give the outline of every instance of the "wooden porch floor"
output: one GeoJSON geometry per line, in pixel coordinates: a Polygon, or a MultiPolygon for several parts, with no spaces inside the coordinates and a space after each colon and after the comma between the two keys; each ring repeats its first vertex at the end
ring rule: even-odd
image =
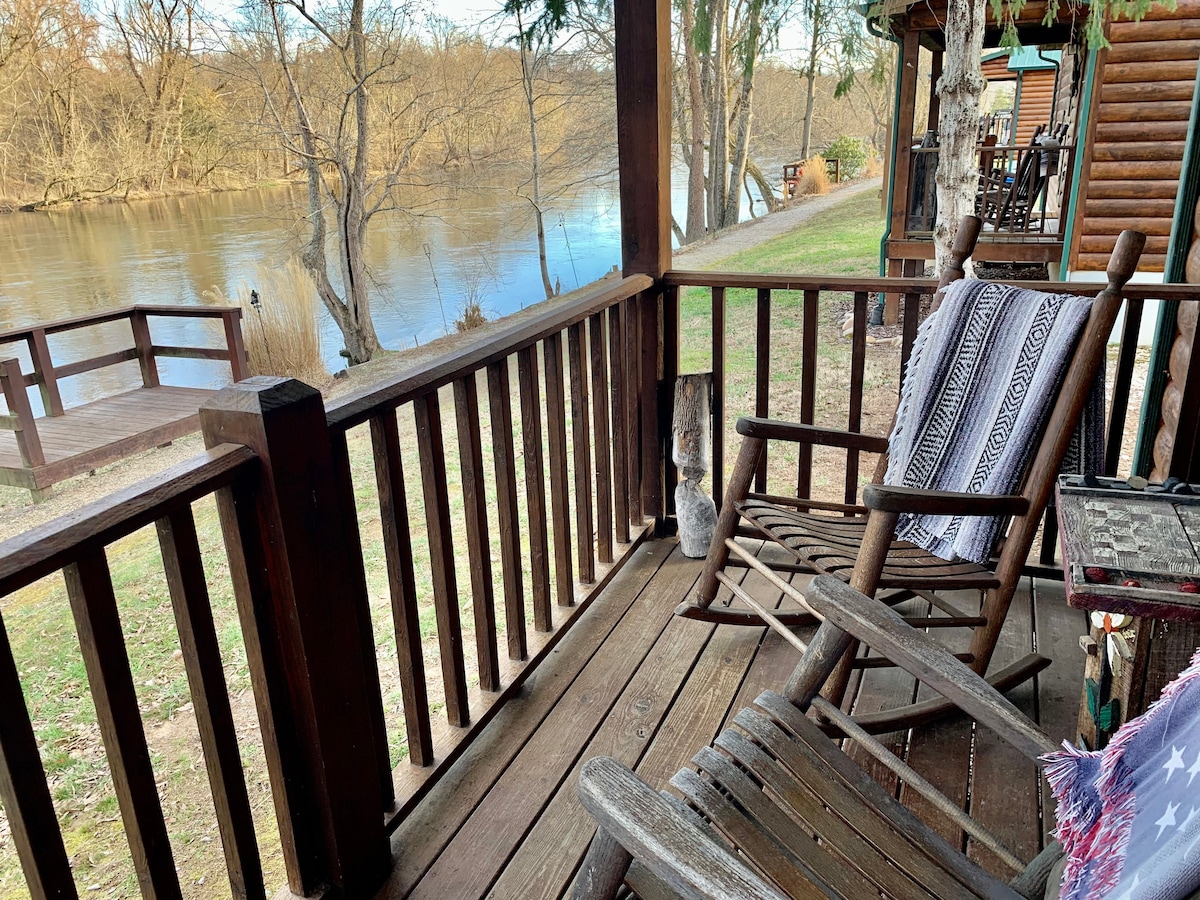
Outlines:
{"type": "MultiPolygon", "coordinates": [[[[554,898],[567,893],[595,828],[575,796],[579,766],[594,755],[620,758],[659,788],[762,689],[782,686],[796,661],[794,651],[766,629],[716,626],[673,617],[672,611],[699,575],[700,562],[682,558],[673,539],[644,545],[484,733],[401,826],[392,842],[398,864],[381,898],[554,898]]],[[[962,718],[891,739],[907,746],[908,761],[979,818],[1023,858],[1035,856],[1054,817],[1034,767],[983,729],[977,732],[962,718]]],[[[1057,738],[1074,737],[1083,665],[1076,639],[1086,630],[1083,614],[1065,607],[1061,584],[1026,580],[1013,605],[995,664],[1000,667],[1033,648],[1056,658],[1055,666],[1009,696],[1057,738]]],[[[868,670],[856,688],[856,709],[865,712],[914,698],[914,680],[893,670],[868,670]]],[[[748,573],[742,585],[775,605],[780,597],[756,573],[748,573]]],[[[1003,868],[981,849],[979,861],[1001,874],[1003,868]]],[[[941,825],[944,834],[961,843],[961,835],[941,825]]]]}
{"type": "Polygon", "coordinates": [[[14,432],[0,430],[0,484],[40,489],[95,468],[173,440],[199,429],[198,409],[216,391],[197,388],[157,386],[141,388],[67,409],[62,416],[36,418],[37,431],[43,450],[46,465],[33,468],[23,467],[14,432]]]}

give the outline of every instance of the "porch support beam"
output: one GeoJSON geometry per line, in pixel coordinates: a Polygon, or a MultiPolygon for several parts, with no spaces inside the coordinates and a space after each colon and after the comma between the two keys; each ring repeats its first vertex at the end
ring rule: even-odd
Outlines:
{"type": "MultiPolygon", "coordinates": [[[[670,0],[616,0],[614,8],[616,96],[622,240],[622,267],[625,275],[646,274],[658,281],[671,264],[670,157],[671,125],[671,92],[670,0]]],[[[663,513],[665,447],[660,439],[659,381],[663,376],[663,342],[678,339],[662,332],[661,286],[657,284],[637,301],[639,330],[638,367],[638,389],[643,512],[661,521],[663,513]]]]}

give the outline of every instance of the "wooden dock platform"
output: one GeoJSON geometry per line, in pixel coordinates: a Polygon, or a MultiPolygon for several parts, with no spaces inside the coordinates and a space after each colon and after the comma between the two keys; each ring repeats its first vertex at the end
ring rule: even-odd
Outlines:
{"type": "MultiPolygon", "coordinates": [[[[591,607],[525,687],[401,825],[392,842],[398,863],[379,900],[407,898],[556,898],[568,895],[578,866],[594,832],[594,824],[577,800],[576,784],[581,763],[596,755],[616,756],[658,789],[763,689],[781,687],[797,661],[795,651],[765,629],[714,625],[674,617],[671,612],[699,575],[701,562],[682,558],[674,541],[649,542],[591,607]]],[[[962,718],[886,738],[893,747],[907,747],[907,760],[1026,859],[1040,851],[1053,823],[1052,800],[1033,765],[984,730],[974,731],[971,721],[962,718]]],[[[1075,647],[1086,626],[1083,613],[1066,607],[1061,584],[1027,579],[1014,602],[995,662],[999,667],[1034,648],[1055,656],[1055,665],[1009,696],[1056,737],[1074,737],[1084,662],[1075,647]]],[[[855,686],[854,710],[864,712],[912,701],[919,691],[912,678],[896,670],[870,669],[855,686]]],[[[1003,874],[1002,866],[901,789],[901,798],[985,866],[1003,874]]],[[[742,585],[775,606],[780,595],[751,572],[742,585]]],[[[860,762],[888,787],[897,789],[891,775],[871,766],[864,756],[860,762]]]]}
{"type": "Polygon", "coordinates": [[[31,470],[24,465],[15,432],[0,431],[0,483],[23,487],[45,487],[111,462],[166,443],[199,429],[198,408],[216,391],[207,389],[161,386],[142,388],[70,409],[62,416],[37,418],[35,422],[45,461],[43,466],[31,470]],[[30,485],[30,478],[36,478],[39,484],[30,485]]]}
{"type": "Polygon", "coordinates": [[[161,385],[157,365],[157,358],[186,358],[229,361],[234,382],[248,374],[240,327],[241,307],[138,306],[0,333],[0,346],[24,343],[28,348],[32,372],[25,373],[19,359],[0,356],[0,386],[8,412],[0,417],[0,483],[30,489],[36,501],[55,483],[183,436],[199,429],[198,408],[214,391],[205,389],[161,385]],[[136,360],[141,370],[142,387],[66,409],[59,390],[59,380],[136,360]],[[48,336],[124,320],[129,322],[132,346],[87,359],[65,362],[52,359],[48,336]],[[226,347],[183,347],[154,343],[150,318],[221,319],[226,347]],[[27,393],[33,386],[39,390],[45,415],[36,418],[27,393]]]}

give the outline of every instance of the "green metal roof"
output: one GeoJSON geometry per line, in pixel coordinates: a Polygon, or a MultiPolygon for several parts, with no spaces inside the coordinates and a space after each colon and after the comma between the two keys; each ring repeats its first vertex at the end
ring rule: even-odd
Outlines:
{"type": "Polygon", "coordinates": [[[1055,64],[1061,61],[1061,50],[1051,50],[1043,51],[1039,55],[1039,48],[1034,46],[1016,48],[1010,54],[1005,50],[992,51],[983,55],[982,61],[987,62],[1006,55],[1010,56],[1008,66],[1009,71],[1042,70],[1055,68],[1055,64]]]}

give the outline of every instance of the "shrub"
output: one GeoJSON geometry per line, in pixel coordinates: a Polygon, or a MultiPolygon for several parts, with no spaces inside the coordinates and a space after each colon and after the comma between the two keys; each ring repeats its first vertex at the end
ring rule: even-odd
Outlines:
{"type": "Polygon", "coordinates": [[[460,317],[455,320],[454,324],[457,331],[461,333],[469,331],[484,325],[488,320],[478,299],[469,299],[463,303],[460,317]]]}
{"type": "Polygon", "coordinates": [[[868,148],[863,140],[845,135],[841,135],[829,146],[825,153],[827,158],[836,158],[840,160],[840,171],[842,179],[848,179],[858,177],[862,172],[868,158],[868,148]]]}
{"type": "MultiPolygon", "coordinates": [[[[318,300],[314,283],[298,258],[292,257],[284,267],[256,266],[253,286],[243,281],[236,288],[236,301],[243,309],[242,328],[251,373],[295,378],[317,387],[325,385],[330,377],[323,360],[316,314],[318,300]]],[[[223,301],[228,301],[218,289],[205,294],[223,301]]]]}
{"type": "Polygon", "coordinates": [[[825,160],[821,155],[816,155],[803,162],[803,174],[797,188],[797,194],[802,195],[825,194],[830,191],[830,184],[825,160]]]}

